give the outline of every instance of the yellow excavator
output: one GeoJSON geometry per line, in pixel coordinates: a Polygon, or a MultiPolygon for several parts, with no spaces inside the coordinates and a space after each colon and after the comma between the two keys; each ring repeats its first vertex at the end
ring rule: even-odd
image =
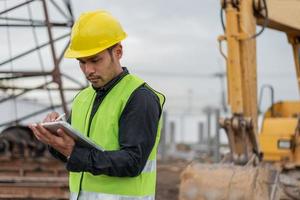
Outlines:
{"type": "Polygon", "coordinates": [[[265,112],[260,134],[258,130],[257,74],[256,49],[256,39],[267,27],[286,33],[288,40],[292,47],[299,90],[300,92],[300,0],[221,0],[221,17],[223,22],[224,35],[218,37],[222,56],[226,59],[227,69],[227,79],[228,101],[231,110],[232,116],[228,118],[220,119],[220,125],[226,132],[230,149],[230,153],[219,164],[203,164],[194,162],[187,167],[181,175],[181,180],[179,200],[259,200],[300,199],[300,116],[300,101],[284,101],[275,103],[265,112]],[[222,44],[225,40],[227,44],[227,53],[223,53],[222,44]],[[256,28],[257,24],[262,26],[261,30],[257,32],[256,28]],[[226,16],[223,21],[223,11],[226,16]]]}

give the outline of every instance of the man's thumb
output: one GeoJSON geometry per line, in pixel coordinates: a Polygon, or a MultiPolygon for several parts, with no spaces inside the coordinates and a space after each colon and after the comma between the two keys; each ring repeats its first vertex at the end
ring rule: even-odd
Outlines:
{"type": "Polygon", "coordinates": [[[62,129],[58,129],[57,132],[58,136],[65,138],[66,136],[63,130],[62,129]]]}

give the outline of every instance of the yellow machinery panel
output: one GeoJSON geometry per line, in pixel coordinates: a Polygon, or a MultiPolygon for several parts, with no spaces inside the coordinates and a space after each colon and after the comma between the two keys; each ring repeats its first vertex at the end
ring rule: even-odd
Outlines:
{"type": "Polygon", "coordinates": [[[282,161],[291,162],[293,161],[292,142],[292,138],[295,133],[298,121],[297,118],[266,118],[263,123],[262,131],[260,135],[259,134],[259,139],[262,151],[264,155],[264,160],[269,161],[282,161]]]}
{"type": "Polygon", "coordinates": [[[300,112],[300,102],[298,101],[283,101],[285,102],[280,102],[273,104],[271,108],[269,108],[265,114],[265,118],[269,118],[284,117],[289,117],[296,118],[299,116],[300,112]]]}
{"type": "Polygon", "coordinates": [[[298,121],[298,117],[300,112],[300,102],[296,101],[288,101],[286,102],[280,102],[273,105],[268,110],[265,114],[264,120],[262,126],[261,132],[259,135],[259,140],[262,151],[264,155],[263,160],[272,162],[293,163],[299,163],[298,159],[295,155],[299,149],[295,149],[295,137],[297,130],[298,121]]]}

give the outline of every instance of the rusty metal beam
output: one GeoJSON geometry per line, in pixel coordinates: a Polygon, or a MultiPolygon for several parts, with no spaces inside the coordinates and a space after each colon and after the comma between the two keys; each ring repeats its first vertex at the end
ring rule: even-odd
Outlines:
{"type": "Polygon", "coordinates": [[[50,73],[52,72],[47,72],[33,71],[14,71],[6,70],[2,70],[1,69],[0,74],[5,74],[9,73],[16,74],[21,74],[28,75],[33,74],[33,75],[37,73],[50,73]]]}
{"type": "Polygon", "coordinates": [[[42,76],[52,75],[52,72],[12,72],[4,71],[0,71],[0,74],[4,74],[7,76],[3,77],[0,77],[0,81],[5,80],[17,79],[22,78],[29,78],[33,77],[42,76]]]}
{"type": "MultiPolygon", "coordinates": [[[[34,48],[28,50],[23,53],[22,53],[7,60],[3,61],[0,64],[0,68],[3,65],[13,61],[14,60],[18,59],[27,55],[48,45],[51,43],[51,42],[51,41],[44,43],[34,48]]],[[[70,33],[66,33],[68,34],[65,34],[57,38],[52,40],[52,43],[53,41],[54,42],[58,41],[67,37],[69,37],[70,33]]]]}
{"type": "Polygon", "coordinates": [[[68,107],[67,109],[65,97],[63,91],[62,81],[61,79],[58,58],[57,60],[53,39],[51,28],[51,26],[48,14],[47,5],[46,0],[42,0],[43,9],[44,11],[45,19],[47,26],[47,30],[49,38],[51,51],[52,55],[53,62],[54,66],[53,75],[53,81],[57,83],[59,88],[59,91],[61,98],[63,109],[67,116],[69,114],[68,107]]]}
{"type": "Polygon", "coordinates": [[[57,9],[57,11],[67,19],[70,20],[72,20],[72,16],[68,16],[59,6],[60,5],[57,5],[55,1],[51,0],[50,0],[51,4],[57,9]]]}
{"type": "MultiPolygon", "coordinates": [[[[8,9],[0,12],[0,23],[0,27],[16,27],[39,28],[46,28],[48,33],[48,41],[40,44],[35,38],[36,47],[28,50],[18,55],[14,55],[0,63],[0,67],[23,57],[46,46],[50,48],[53,61],[50,65],[52,69],[42,70],[42,72],[34,71],[24,71],[24,68],[19,71],[7,71],[6,69],[0,72],[0,81],[3,80],[17,79],[31,77],[39,77],[51,75],[50,81],[45,77],[45,83],[39,83],[27,88],[23,85],[10,86],[6,86],[6,81],[1,82],[0,88],[7,90],[6,94],[12,95],[0,100],[0,103],[10,99],[15,99],[31,91],[46,89],[50,95],[50,90],[59,90],[61,101],[57,104],[48,105],[36,111],[17,118],[17,119],[0,124],[0,127],[9,127],[20,124],[22,121],[47,112],[54,109],[63,107],[67,115],[67,106],[72,100],[66,102],[64,98],[63,90],[78,90],[85,86],[79,82],[66,74],[65,78],[78,85],[74,87],[63,88],[59,66],[63,58],[64,52],[55,52],[55,42],[71,35],[68,33],[55,39],[52,34],[53,28],[58,27],[63,27],[70,28],[74,23],[70,2],[69,0],[62,0],[65,7],[59,2],[52,0],[36,0],[37,3],[42,3],[44,14],[44,21],[31,19],[25,19],[13,17],[6,17],[1,15],[9,12],[21,7],[34,1],[34,0],[23,0],[24,3],[19,4],[8,9]],[[46,3],[50,2],[58,12],[68,19],[65,21],[50,21],[46,3]]],[[[24,151],[24,155],[21,153],[17,163],[10,162],[16,154],[9,156],[7,153],[5,159],[0,152],[0,200],[15,199],[69,199],[67,172],[61,164],[57,162],[59,166],[54,166],[49,162],[44,162],[52,159],[47,151],[43,152],[44,156],[38,157],[26,157],[28,151],[24,151]]],[[[28,149],[30,145],[24,145],[22,138],[17,137],[16,146],[21,140],[20,150],[22,153],[24,147],[28,149]]],[[[1,138],[8,132],[2,132],[1,138]]],[[[15,133],[18,135],[19,133],[16,129],[15,133]]],[[[64,50],[67,48],[67,44],[64,50]]]]}
{"type": "MultiPolygon", "coordinates": [[[[36,23],[35,25],[34,23],[30,24],[3,24],[0,23],[0,27],[14,27],[18,28],[19,27],[23,28],[24,27],[28,27],[43,28],[48,26],[45,24],[40,23],[42,24],[36,23]]],[[[51,27],[70,27],[73,26],[69,23],[63,23],[55,22],[51,22],[51,27]]]]}
{"type": "MultiPolygon", "coordinates": [[[[44,84],[29,88],[25,87],[13,86],[7,86],[2,84],[0,88],[5,89],[18,90],[16,95],[12,95],[4,99],[0,100],[0,103],[7,100],[16,98],[24,94],[33,90],[40,90],[44,88],[51,83],[56,83],[58,86],[58,88],[46,88],[48,91],[53,90],[59,90],[60,95],[62,104],[47,107],[38,111],[25,116],[16,120],[2,124],[2,126],[6,126],[18,123],[23,120],[47,111],[56,107],[63,107],[65,113],[68,115],[68,112],[66,104],[71,102],[66,102],[63,91],[63,89],[70,90],[77,90],[81,89],[85,86],[68,75],[64,76],[69,80],[78,85],[79,87],[75,87],[63,88],[61,78],[62,74],[60,73],[59,64],[63,58],[64,52],[59,53],[58,58],[56,54],[54,42],[68,37],[70,33],[66,34],[54,39],[52,33],[52,27],[71,27],[74,22],[73,15],[71,7],[69,0],[64,0],[64,4],[66,8],[65,12],[54,0],[50,0],[50,3],[63,15],[67,18],[67,23],[53,22],[50,21],[49,16],[47,5],[47,1],[43,0],[38,1],[42,3],[42,7],[44,12],[44,21],[38,20],[17,18],[15,17],[8,17],[0,16],[0,19],[7,20],[15,23],[0,24],[0,28],[1,26],[28,27],[43,27],[47,28],[48,36],[49,39],[48,42],[43,43],[36,47],[28,50],[9,59],[5,60],[0,63],[0,67],[13,61],[21,58],[35,51],[39,50],[44,47],[49,46],[52,56],[53,63],[54,69],[50,72],[32,72],[20,71],[16,72],[0,71],[0,80],[6,80],[24,78],[31,77],[46,76],[51,75],[53,80],[44,84]],[[4,77],[3,74],[8,75],[8,77],[4,77]]],[[[0,15],[7,13],[20,7],[30,3],[34,1],[34,0],[30,1],[27,1],[21,4],[19,4],[4,11],[0,12],[0,15]]],[[[68,44],[64,47],[64,51],[67,48],[68,44]]]]}
{"type": "MultiPolygon", "coordinates": [[[[31,90],[41,89],[45,89],[45,88],[48,84],[52,83],[52,81],[48,81],[50,82],[47,82],[43,84],[33,88],[24,88],[22,92],[18,94],[14,94],[2,99],[0,99],[0,103],[2,103],[9,100],[14,99],[27,93],[28,92],[33,91],[31,90]]],[[[10,87],[1,86],[0,88],[5,89],[16,89],[18,88],[10,87]]]]}
{"type": "Polygon", "coordinates": [[[84,85],[77,80],[66,74],[61,74],[62,76],[74,83],[77,84],[82,88],[86,87],[86,85],[84,85]]]}
{"type": "MultiPolygon", "coordinates": [[[[0,89],[9,90],[7,89],[16,90],[29,90],[27,91],[36,90],[45,90],[45,88],[37,87],[32,88],[26,87],[9,86],[0,86],[0,89]]],[[[64,87],[64,91],[78,91],[84,89],[84,87],[64,87]]],[[[60,90],[57,88],[47,88],[47,90],[54,91],[60,90]]],[[[0,98],[0,102],[1,104],[1,100],[0,98]]]]}
{"type": "Polygon", "coordinates": [[[0,15],[7,13],[18,8],[28,4],[36,0],[29,0],[25,2],[12,7],[0,12],[0,15]]]}
{"type": "Polygon", "coordinates": [[[42,24],[45,22],[42,20],[34,20],[21,18],[11,17],[1,17],[0,15],[0,20],[13,21],[24,22],[33,23],[37,23],[42,24]]]}
{"type": "Polygon", "coordinates": [[[64,53],[68,47],[70,42],[71,41],[68,41],[60,55],[57,60],[57,61],[59,65],[64,57],[64,53]]]}
{"type": "MultiPolygon", "coordinates": [[[[63,106],[60,104],[56,104],[58,105],[50,106],[49,106],[40,110],[24,116],[19,118],[15,120],[10,121],[2,123],[1,125],[0,123],[0,127],[11,126],[17,124],[18,124],[22,121],[32,117],[39,114],[43,113],[54,108],[58,108],[63,106]]],[[[68,104],[72,103],[73,100],[69,101],[65,103],[68,104]]]]}
{"type": "Polygon", "coordinates": [[[74,18],[73,13],[71,6],[70,0],[66,0],[64,1],[68,11],[69,11],[69,13],[72,18],[71,17],[72,21],[74,21],[74,20],[73,16],[74,18]]]}

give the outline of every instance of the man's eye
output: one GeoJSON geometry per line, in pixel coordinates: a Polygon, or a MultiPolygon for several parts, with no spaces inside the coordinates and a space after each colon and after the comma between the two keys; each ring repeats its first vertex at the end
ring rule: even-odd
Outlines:
{"type": "Polygon", "coordinates": [[[97,63],[100,59],[96,59],[94,60],[90,61],[93,63],[97,63]]]}

